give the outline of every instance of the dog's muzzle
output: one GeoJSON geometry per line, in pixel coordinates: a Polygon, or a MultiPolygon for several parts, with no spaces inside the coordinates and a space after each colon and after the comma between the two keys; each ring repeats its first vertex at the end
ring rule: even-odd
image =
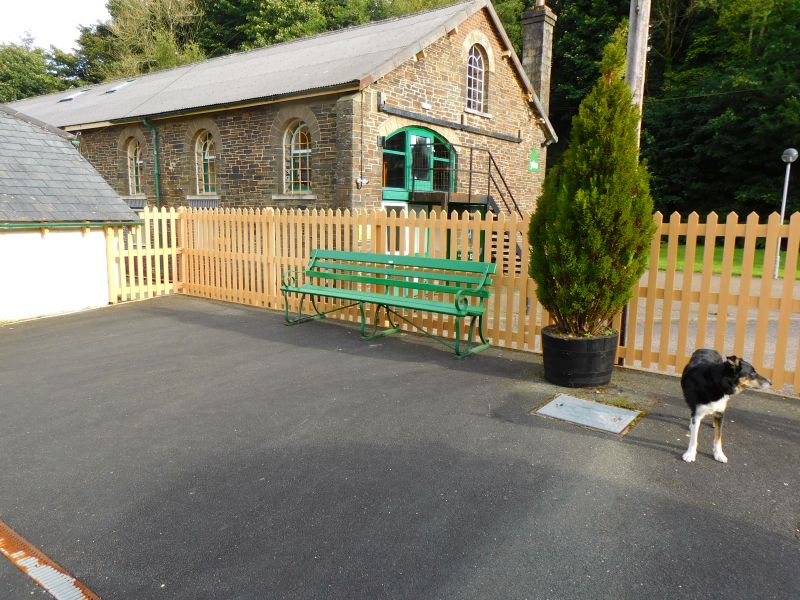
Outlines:
{"type": "Polygon", "coordinates": [[[744,378],[740,380],[740,389],[748,388],[759,389],[768,389],[771,385],[771,381],[763,376],[758,375],[753,378],[744,378]]]}

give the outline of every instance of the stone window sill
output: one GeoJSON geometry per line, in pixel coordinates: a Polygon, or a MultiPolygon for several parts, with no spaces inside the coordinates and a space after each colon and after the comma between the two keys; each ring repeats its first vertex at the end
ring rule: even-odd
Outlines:
{"type": "Polygon", "coordinates": [[[488,119],[492,119],[493,118],[491,114],[489,113],[479,111],[469,108],[464,107],[464,112],[473,115],[488,119]]]}
{"type": "Polygon", "coordinates": [[[132,210],[143,210],[147,205],[147,199],[146,195],[138,195],[133,195],[121,196],[122,198],[128,205],[132,210]]]}
{"type": "Polygon", "coordinates": [[[219,208],[220,197],[214,194],[202,194],[198,195],[187,195],[186,197],[187,203],[190,208],[219,208]]]}
{"type": "Polygon", "coordinates": [[[299,193],[297,194],[273,194],[271,197],[272,200],[277,201],[288,201],[301,200],[316,201],[317,198],[315,194],[305,194],[299,193]]]}

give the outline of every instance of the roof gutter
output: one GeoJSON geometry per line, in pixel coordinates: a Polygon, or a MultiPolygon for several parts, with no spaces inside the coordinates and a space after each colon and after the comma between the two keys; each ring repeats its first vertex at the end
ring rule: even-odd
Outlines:
{"type": "Polygon", "coordinates": [[[91,228],[110,227],[133,226],[143,225],[144,221],[140,220],[133,220],[129,221],[100,221],[56,222],[12,222],[0,223],[0,230],[7,229],[11,230],[16,229],[70,229],[91,228]]]}
{"type": "Polygon", "coordinates": [[[156,197],[156,207],[160,209],[161,207],[160,179],[159,166],[158,139],[157,131],[154,125],[152,125],[145,117],[142,122],[151,132],[153,150],[154,168],[155,195],[156,197]]]}

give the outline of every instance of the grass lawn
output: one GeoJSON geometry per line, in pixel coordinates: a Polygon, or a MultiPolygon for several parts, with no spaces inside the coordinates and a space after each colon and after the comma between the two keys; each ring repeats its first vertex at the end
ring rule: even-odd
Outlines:
{"type": "MultiPolygon", "coordinates": [[[[754,254],[753,277],[761,277],[763,271],[764,249],[755,248],[754,254]]],[[[735,248],[733,259],[733,275],[737,276],[742,274],[742,257],[744,252],[744,248],[735,248]]],[[[715,248],[712,272],[716,274],[722,274],[722,266],[723,248],[719,246],[715,248]]],[[[695,265],[694,272],[702,272],[704,252],[704,245],[698,244],[695,251],[695,265]]],[[[659,270],[666,270],[667,260],[667,242],[662,242],[659,259],[659,270]]],[[[682,271],[684,267],[685,246],[682,244],[678,246],[677,259],[677,270],[682,271]]],[[[781,255],[781,260],[779,276],[783,278],[786,254],[784,250],[781,255]]],[[[772,274],[774,270],[774,263],[768,266],[768,274],[772,274]]],[[[800,275],[800,263],[798,263],[798,275],[800,275]]]]}

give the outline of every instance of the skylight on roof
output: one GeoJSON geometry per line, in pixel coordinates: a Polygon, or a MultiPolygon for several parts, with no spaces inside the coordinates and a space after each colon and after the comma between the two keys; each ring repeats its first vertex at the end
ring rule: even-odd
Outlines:
{"type": "Polygon", "coordinates": [[[80,95],[88,91],[88,89],[81,89],[83,90],[79,90],[75,91],[68,95],[59,99],[58,102],[64,102],[71,101],[80,95]]]}
{"type": "Polygon", "coordinates": [[[135,79],[129,79],[129,80],[116,84],[115,86],[105,91],[105,94],[109,94],[113,93],[135,81],[135,79]]]}

